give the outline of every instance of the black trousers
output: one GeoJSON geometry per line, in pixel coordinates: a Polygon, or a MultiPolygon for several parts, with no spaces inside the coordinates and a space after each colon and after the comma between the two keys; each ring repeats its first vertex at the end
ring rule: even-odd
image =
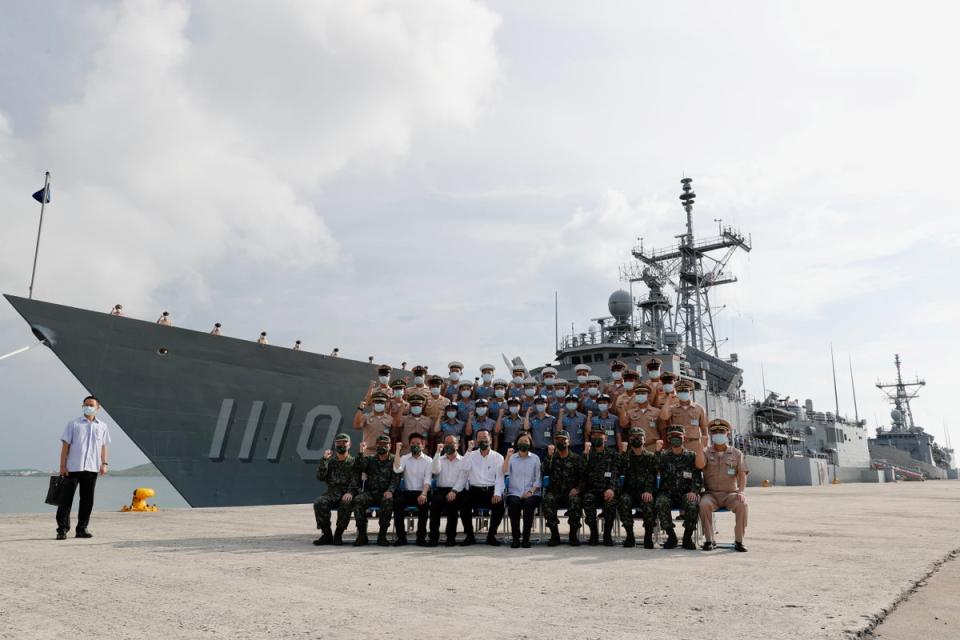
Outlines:
{"type": "Polygon", "coordinates": [[[418,504],[418,498],[422,493],[419,491],[403,491],[395,495],[394,525],[396,535],[398,539],[406,539],[406,531],[404,519],[406,513],[406,508],[411,506],[416,507],[418,520],[417,529],[417,540],[426,540],[428,518],[429,514],[430,503],[429,496],[424,505],[418,504]]]}
{"type": "Polygon", "coordinates": [[[94,494],[98,475],[96,471],[68,472],[68,477],[76,480],[70,488],[69,499],[59,506],[56,513],[57,529],[58,533],[67,533],[70,529],[70,513],[72,508],[74,495],[79,485],[79,501],[77,530],[82,531],[87,529],[94,502],[94,494]]]}
{"type": "Polygon", "coordinates": [[[433,492],[430,507],[430,539],[438,542],[440,534],[440,523],[441,517],[446,517],[445,536],[447,540],[455,539],[457,531],[457,517],[463,517],[465,531],[471,515],[463,509],[467,496],[463,493],[458,493],[455,500],[447,501],[447,495],[453,489],[449,487],[439,487],[433,492]]]}
{"type": "Polygon", "coordinates": [[[470,487],[466,502],[467,517],[464,522],[464,531],[469,536],[473,536],[474,532],[473,528],[472,515],[473,510],[480,508],[490,509],[490,522],[488,535],[495,536],[505,514],[505,508],[502,500],[494,505],[491,501],[495,492],[494,487],[470,487]]]}
{"type": "Polygon", "coordinates": [[[528,541],[532,527],[536,509],[540,502],[540,496],[534,495],[527,498],[512,495],[507,497],[507,508],[511,524],[512,537],[518,540],[521,536],[521,514],[523,523],[522,530],[522,538],[528,541]]]}

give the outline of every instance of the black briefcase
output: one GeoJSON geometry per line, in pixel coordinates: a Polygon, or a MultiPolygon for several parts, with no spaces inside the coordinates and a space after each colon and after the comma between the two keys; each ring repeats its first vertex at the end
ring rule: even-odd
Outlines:
{"type": "Polygon", "coordinates": [[[47,505],[60,506],[71,500],[74,489],[75,479],[58,475],[54,475],[50,477],[48,492],[45,501],[47,505]]]}

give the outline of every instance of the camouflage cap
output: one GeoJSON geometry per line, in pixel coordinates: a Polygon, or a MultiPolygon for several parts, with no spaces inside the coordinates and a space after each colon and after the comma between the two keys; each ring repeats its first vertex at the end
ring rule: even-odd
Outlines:
{"type": "Polygon", "coordinates": [[[567,431],[563,430],[559,430],[553,435],[554,439],[561,438],[570,440],[569,439],[569,434],[567,431]]]}
{"type": "Polygon", "coordinates": [[[352,439],[351,438],[348,434],[344,433],[340,433],[335,436],[335,441],[349,441],[352,439]]]}
{"type": "Polygon", "coordinates": [[[669,425],[666,430],[668,435],[674,433],[678,433],[682,435],[685,433],[685,429],[683,425],[677,424],[669,425]]]}
{"type": "Polygon", "coordinates": [[[727,421],[723,419],[718,418],[711,421],[708,426],[708,430],[711,432],[718,431],[722,431],[729,432],[731,429],[731,424],[727,421]]]}
{"type": "Polygon", "coordinates": [[[390,436],[389,436],[385,434],[381,434],[376,438],[376,442],[378,443],[383,442],[390,443],[390,436]]]}
{"type": "Polygon", "coordinates": [[[629,435],[632,436],[638,435],[643,436],[645,435],[644,429],[641,427],[635,426],[629,428],[629,435]]]}

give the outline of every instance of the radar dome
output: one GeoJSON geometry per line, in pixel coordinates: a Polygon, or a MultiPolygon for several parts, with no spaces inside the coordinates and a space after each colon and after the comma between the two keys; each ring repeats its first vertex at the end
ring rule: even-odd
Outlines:
{"type": "Polygon", "coordinates": [[[890,415],[892,421],[896,424],[900,424],[903,420],[903,413],[897,409],[892,409],[890,415]]]}
{"type": "Polygon", "coordinates": [[[618,323],[623,323],[630,317],[632,309],[632,299],[629,292],[622,290],[617,290],[611,294],[608,300],[608,309],[610,314],[615,318],[618,323]]]}

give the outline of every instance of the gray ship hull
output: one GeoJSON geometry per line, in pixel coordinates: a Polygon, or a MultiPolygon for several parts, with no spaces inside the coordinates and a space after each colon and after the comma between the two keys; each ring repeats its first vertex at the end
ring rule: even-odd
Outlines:
{"type": "Polygon", "coordinates": [[[8,301],[87,390],[99,397],[112,418],[193,507],[305,503],[313,500],[323,486],[315,479],[315,465],[338,431],[348,430],[355,410],[375,372],[369,363],[267,345],[6,295],[8,301]]]}

